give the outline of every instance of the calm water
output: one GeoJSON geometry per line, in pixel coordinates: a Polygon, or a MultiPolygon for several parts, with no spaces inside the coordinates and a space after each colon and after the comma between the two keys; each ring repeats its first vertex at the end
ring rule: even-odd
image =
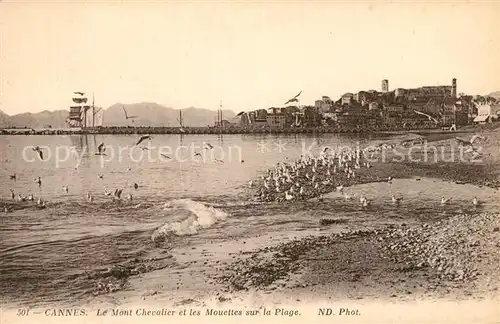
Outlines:
{"type": "Polygon", "coordinates": [[[407,219],[428,220],[464,212],[475,212],[470,203],[474,195],[486,202],[480,210],[496,208],[489,202],[496,193],[490,189],[448,183],[430,179],[395,180],[390,188],[385,182],[361,185],[348,189],[354,194],[362,194],[373,200],[371,207],[363,208],[355,201],[349,202],[334,193],[328,195],[323,203],[305,202],[294,204],[259,204],[253,202],[253,192],[248,187],[248,181],[257,177],[280,161],[297,159],[307,148],[316,153],[324,146],[366,145],[380,139],[357,137],[342,137],[329,134],[319,138],[308,136],[261,136],[159,135],[134,147],[138,136],[0,136],[2,175],[1,200],[13,206],[13,211],[1,215],[0,232],[0,292],[6,303],[49,303],[80,298],[94,292],[110,266],[131,263],[147,265],[149,271],[172,265],[170,260],[162,259],[172,247],[260,234],[269,231],[310,229],[319,227],[318,220],[323,217],[347,218],[354,224],[376,220],[383,223],[392,219],[407,219]],[[46,209],[38,209],[32,202],[12,203],[11,188],[16,194],[31,195],[48,201],[46,209]],[[123,189],[122,198],[132,195],[133,201],[114,202],[103,192],[123,189]],[[153,242],[152,238],[166,227],[176,233],[163,242],[153,242]],[[435,202],[444,193],[455,196],[453,205],[441,206],[435,202]],[[393,192],[404,196],[404,203],[398,207],[389,203],[393,192]],[[95,155],[98,145],[103,142],[107,145],[106,156],[95,155]],[[42,146],[45,159],[40,161],[31,146],[42,146]],[[202,150],[205,141],[213,146],[212,150],[202,150]],[[95,198],[92,203],[87,202],[87,192],[95,198]],[[33,180],[41,176],[41,187],[33,180]],[[11,174],[16,174],[17,180],[8,180],[11,174]],[[163,157],[159,153],[165,153],[170,159],[163,157]],[[200,157],[195,152],[205,153],[200,157]]]}

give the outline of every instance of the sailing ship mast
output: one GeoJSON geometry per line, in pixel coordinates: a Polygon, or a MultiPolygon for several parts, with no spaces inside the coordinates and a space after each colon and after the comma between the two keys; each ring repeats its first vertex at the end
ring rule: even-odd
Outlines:
{"type": "Polygon", "coordinates": [[[179,112],[179,123],[181,128],[183,128],[183,120],[182,113],[182,109],[180,109],[179,112]]]}
{"type": "Polygon", "coordinates": [[[219,127],[222,127],[222,99],[220,102],[220,106],[218,112],[218,123],[219,127]]]}
{"type": "Polygon", "coordinates": [[[70,106],[70,110],[68,120],[70,127],[86,127],[86,113],[90,106],[86,105],[87,101],[87,97],[86,97],[84,92],[77,92],[79,91],[73,93],[72,102],[74,103],[70,106]]]}
{"type": "Polygon", "coordinates": [[[93,91],[92,98],[92,127],[95,127],[95,106],[94,93],[93,91]]]}
{"type": "MultiPolygon", "coordinates": [[[[88,98],[86,96],[84,92],[77,91],[73,93],[72,101],[74,102],[70,106],[69,117],[68,115],[67,122],[70,127],[87,127],[88,123],[90,127],[95,127],[96,122],[95,117],[100,111],[102,117],[102,107],[95,107],[95,97],[93,92],[92,97],[92,105],[87,105],[88,98]],[[87,121],[88,117],[87,118],[87,113],[92,107],[92,120],[87,121]]],[[[98,123],[102,125],[102,120],[98,123]]]]}

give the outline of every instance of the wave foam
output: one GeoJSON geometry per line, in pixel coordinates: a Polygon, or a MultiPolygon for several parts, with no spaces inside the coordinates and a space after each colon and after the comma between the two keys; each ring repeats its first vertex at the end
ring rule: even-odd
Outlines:
{"type": "Polygon", "coordinates": [[[165,209],[184,209],[194,214],[181,221],[177,222],[167,223],[155,230],[155,231],[152,235],[152,240],[157,241],[164,238],[170,234],[173,234],[179,236],[196,234],[201,229],[208,228],[220,220],[225,220],[228,216],[228,214],[218,209],[211,207],[199,202],[194,201],[190,199],[177,199],[169,202],[164,205],[165,209]]]}

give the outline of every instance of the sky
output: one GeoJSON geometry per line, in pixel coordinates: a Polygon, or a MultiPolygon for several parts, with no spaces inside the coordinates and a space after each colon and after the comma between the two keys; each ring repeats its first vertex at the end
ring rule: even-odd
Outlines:
{"type": "Polygon", "coordinates": [[[23,112],[68,109],[73,91],[83,91],[95,95],[96,104],[105,108],[115,103],[154,102],[175,108],[198,107],[216,110],[222,100],[223,108],[237,112],[283,105],[286,100],[301,91],[300,104],[312,104],[324,94],[336,99],[344,93],[370,89],[381,90],[381,79],[388,79],[390,89],[416,87],[424,85],[449,85],[452,78],[457,78],[458,91],[470,94],[486,94],[500,89],[500,2],[437,3],[433,2],[396,3],[363,1],[349,4],[345,2],[182,2],[55,2],[15,2],[0,0],[0,109],[10,115],[23,112]]]}

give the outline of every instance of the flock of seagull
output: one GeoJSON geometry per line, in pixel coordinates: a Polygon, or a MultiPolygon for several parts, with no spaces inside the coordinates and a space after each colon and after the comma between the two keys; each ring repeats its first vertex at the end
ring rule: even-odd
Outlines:
{"type": "MultiPolygon", "coordinates": [[[[35,202],[35,197],[31,194],[24,196],[19,193],[16,195],[13,189],[10,189],[12,201],[21,202],[35,202]]],[[[109,197],[113,200],[121,201],[122,197],[123,189],[121,188],[112,191],[104,190],[104,196],[109,197]]],[[[149,140],[150,142],[153,138],[149,135],[143,135],[138,138],[135,144],[145,151],[149,147],[139,146],[142,142],[149,140]]],[[[106,147],[104,143],[101,143],[97,148],[95,155],[98,156],[106,156],[106,147]]],[[[36,201],[36,207],[41,209],[46,208],[46,201],[40,196],[36,201]]],[[[40,161],[44,159],[43,150],[38,146],[36,146],[31,149],[38,154],[40,161]]],[[[214,148],[210,143],[203,143],[203,150],[210,150],[214,148]]],[[[86,197],[88,202],[94,202],[94,196],[88,191],[86,197]]],[[[42,186],[42,181],[41,177],[36,177],[35,182],[40,189],[42,186]]],[[[61,187],[64,193],[69,193],[69,185],[65,185],[61,187]]],[[[9,176],[11,180],[17,181],[18,175],[15,173],[9,176]]],[[[4,206],[4,212],[7,213],[12,211],[12,207],[4,206]]],[[[126,198],[130,201],[133,201],[133,195],[129,193],[126,198]]],[[[194,157],[202,156],[202,152],[194,152],[194,157]]],[[[225,162],[221,159],[214,158],[214,162],[223,163],[225,162]]],[[[97,175],[99,179],[103,179],[105,174],[99,173],[97,175]]],[[[137,190],[140,186],[135,182],[132,187],[137,190]]],[[[166,159],[172,159],[171,157],[165,154],[160,154],[166,159]]],[[[129,166],[128,171],[132,170],[129,166]]],[[[239,162],[243,163],[244,159],[239,162]]]]}
{"type": "MultiPolygon", "coordinates": [[[[276,168],[268,169],[265,174],[261,178],[260,186],[257,186],[257,198],[262,201],[273,201],[278,202],[302,200],[306,200],[317,196],[319,200],[323,200],[323,193],[337,191],[343,194],[346,200],[354,198],[343,190],[344,188],[356,182],[356,178],[358,177],[357,170],[363,168],[372,168],[371,164],[366,161],[364,154],[359,148],[355,149],[347,149],[337,152],[326,147],[317,157],[309,156],[303,156],[291,163],[283,162],[278,162],[276,168]]],[[[368,206],[370,202],[366,197],[361,196],[360,201],[364,206],[368,206]]],[[[384,181],[391,182],[392,178],[390,177],[378,181],[384,181]]],[[[253,187],[255,182],[250,181],[248,186],[253,187]]],[[[393,196],[394,201],[398,202],[401,199],[393,196]]]]}
{"type": "MultiPolygon", "coordinates": [[[[267,170],[266,174],[261,177],[262,182],[257,191],[257,198],[262,201],[274,201],[278,202],[304,200],[316,197],[322,202],[324,193],[334,191],[340,192],[346,200],[351,200],[354,196],[346,192],[343,188],[359,182],[357,169],[372,167],[365,155],[369,154],[371,159],[374,153],[383,149],[394,149],[395,145],[384,143],[371,150],[363,151],[358,148],[354,149],[346,149],[337,152],[329,148],[325,148],[318,157],[302,156],[293,163],[278,162],[276,168],[267,170]]],[[[473,135],[469,141],[458,138],[454,138],[459,144],[471,151],[477,151],[473,144],[479,140],[485,140],[485,136],[473,135]]],[[[17,194],[11,188],[11,198],[19,202],[36,200],[32,194],[25,196],[17,194]]],[[[116,189],[112,191],[105,190],[104,195],[110,197],[114,200],[120,201],[124,189],[116,189]]],[[[403,141],[399,144],[404,147],[423,143],[423,137],[416,139],[403,141]]],[[[106,146],[102,142],[97,148],[95,155],[106,155],[106,146]]],[[[134,145],[138,146],[146,140],[152,141],[151,135],[142,135],[134,145]]],[[[365,207],[370,205],[371,201],[361,194],[359,201],[365,207]]],[[[43,150],[37,146],[32,148],[42,161],[44,156],[43,150]]],[[[46,201],[39,197],[35,205],[40,208],[45,208],[46,201]]],[[[392,195],[391,199],[394,204],[399,204],[403,198],[392,195]]],[[[40,189],[42,185],[42,177],[36,177],[35,182],[40,189]]],[[[212,145],[204,142],[203,149],[208,150],[214,149],[212,145]]],[[[87,191],[87,201],[94,202],[94,196],[87,191]]],[[[441,197],[441,204],[446,204],[452,199],[441,197]]],[[[375,180],[391,183],[392,177],[375,180]]],[[[69,188],[66,184],[62,188],[65,193],[69,193],[69,188]]],[[[475,206],[479,205],[479,200],[475,197],[472,202],[475,206]]],[[[12,174],[9,179],[16,181],[18,175],[12,174]]],[[[134,200],[132,194],[128,194],[126,198],[130,201],[134,200]]],[[[10,207],[5,206],[3,211],[7,212],[11,211],[10,207]]],[[[138,183],[133,183],[134,190],[139,188],[138,183]]],[[[201,152],[196,152],[193,156],[202,156],[201,152]]],[[[163,158],[172,159],[168,155],[162,154],[163,158]]],[[[103,179],[104,174],[98,174],[98,179],[103,179]]],[[[254,188],[254,181],[250,181],[249,186],[254,188]]],[[[221,159],[213,159],[217,162],[224,163],[221,159]]],[[[146,146],[141,149],[148,149],[146,146]]]]}

